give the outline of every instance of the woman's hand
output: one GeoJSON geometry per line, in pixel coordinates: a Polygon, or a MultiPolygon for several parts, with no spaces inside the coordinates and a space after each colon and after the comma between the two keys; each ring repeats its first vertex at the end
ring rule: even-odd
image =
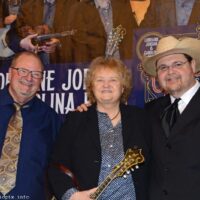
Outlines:
{"type": "Polygon", "coordinates": [[[90,195],[94,193],[95,192],[97,188],[95,188],[88,190],[79,192],[75,192],[71,197],[70,200],[91,200],[90,195]]]}
{"type": "Polygon", "coordinates": [[[78,106],[77,105],[76,111],[83,112],[83,111],[87,111],[89,109],[87,108],[91,106],[91,103],[89,102],[85,103],[84,103],[78,106]]]}

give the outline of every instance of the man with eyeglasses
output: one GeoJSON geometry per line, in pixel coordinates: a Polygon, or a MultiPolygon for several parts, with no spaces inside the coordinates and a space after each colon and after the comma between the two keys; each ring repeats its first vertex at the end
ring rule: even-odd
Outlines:
{"type": "MultiPolygon", "coordinates": [[[[15,56],[10,67],[8,76],[10,83],[0,93],[0,164],[4,154],[3,147],[6,142],[5,140],[9,122],[15,111],[13,104],[17,104],[20,107],[23,124],[21,130],[20,150],[18,156],[18,160],[16,172],[17,173],[15,185],[11,190],[5,193],[2,189],[5,179],[6,178],[0,178],[0,199],[19,199],[42,200],[47,199],[46,176],[46,169],[48,165],[48,162],[52,147],[57,133],[60,126],[60,120],[55,111],[35,96],[38,91],[39,91],[41,82],[43,77],[43,66],[41,61],[37,55],[31,52],[23,52],[15,56]]],[[[0,173],[0,177],[4,177],[2,174],[1,168],[0,173]]],[[[8,149],[12,153],[13,149],[12,148],[8,149]]]]}
{"type": "Polygon", "coordinates": [[[145,57],[143,63],[144,71],[150,75],[157,78],[160,86],[166,95],[155,100],[149,103],[147,103],[146,108],[149,114],[153,130],[152,133],[152,155],[151,178],[149,189],[150,200],[200,200],[200,157],[196,155],[200,150],[200,83],[195,79],[195,74],[200,71],[200,40],[193,38],[186,37],[181,39],[178,39],[172,36],[168,36],[160,39],[158,43],[155,56],[149,57],[145,57]]]}

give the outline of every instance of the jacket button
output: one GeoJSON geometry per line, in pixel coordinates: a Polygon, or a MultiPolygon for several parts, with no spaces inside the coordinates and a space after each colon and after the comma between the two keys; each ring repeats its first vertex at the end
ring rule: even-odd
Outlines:
{"type": "Polygon", "coordinates": [[[170,150],[172,148],[171,144],[167,143],[166,146],[166,148],[170,150]]]}
{"type": "Polygon", "coordinates": [[[168,191],[165,189],[164,188],[163,193],[164,195],[168,195],[168,191]]]}
{"type": "Polygon", "coordinates": [[[165,172],[168,172],[169,170],[168,166],[167,168],[166,166],[164,169],[165,172]]]}

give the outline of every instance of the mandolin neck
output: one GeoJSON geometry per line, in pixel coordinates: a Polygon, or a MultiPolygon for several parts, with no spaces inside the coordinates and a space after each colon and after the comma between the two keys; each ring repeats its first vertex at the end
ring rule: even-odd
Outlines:
{"type": "Polygon", "coordinates": [[[112,180],[116,178],[114,170],[112,173],[108,175],[104,181],[99,185],[97,189],[94,193],[90,195],[90,198],[94,200],[97,200],[98,198],[106,188],[112,181],[112,180]]]}

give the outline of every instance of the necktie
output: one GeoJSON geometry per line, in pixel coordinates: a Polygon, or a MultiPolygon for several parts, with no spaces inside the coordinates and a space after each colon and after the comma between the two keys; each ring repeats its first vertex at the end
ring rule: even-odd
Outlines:
{"type": "Polygon", "coordinates": [[[178,103],[180,100],[180,98],[176,99],[175,100],[173,103],[166,107],[163,113],[162,118],[162,125],[164,130],[165,130],[167,137],[168,137],[173,127],[176,122],[176,121],[180,114],[178,108],[178,103]]]}
{"type": "Polygon", "coordinates": [[[14,105],[16,109],[16,111],[12,116],[9,122],[4,142],[0,159],[0,192],[4,195],[8,193],[10,191],[15,187],[16,177],[18,158],[20,148],[20,144],[22,131],[22,127],[23,123],[21,113],[20,107],[18,104],[14,103],[14,105]]]}

